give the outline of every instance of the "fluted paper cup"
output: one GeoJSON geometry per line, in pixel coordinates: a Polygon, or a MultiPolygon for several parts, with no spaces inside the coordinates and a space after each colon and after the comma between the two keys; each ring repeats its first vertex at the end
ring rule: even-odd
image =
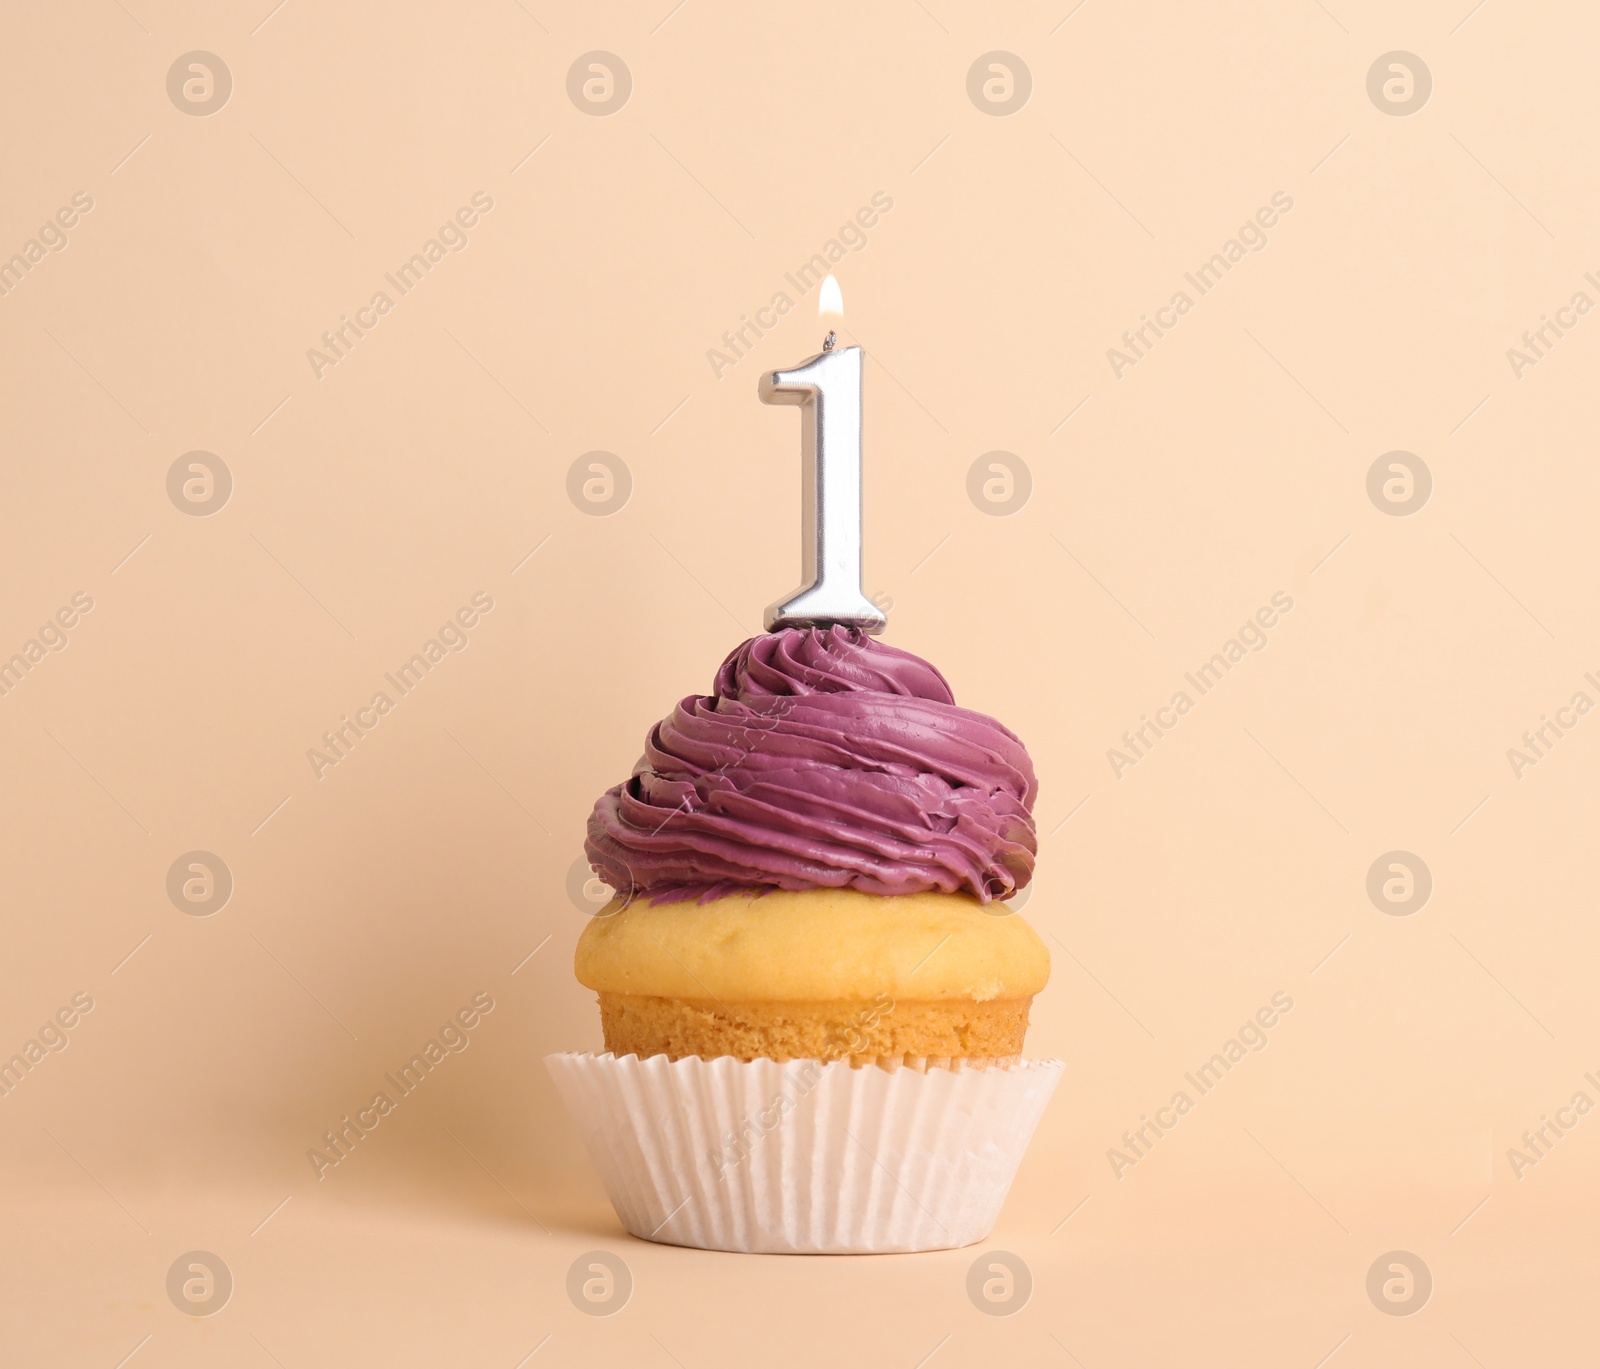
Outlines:
{"type": "Polygon", "coordinates": [[[545,1062],[581,1133],[621,1222],[635,1236],[663,1243],[749,1253],[886,1253],[956,1248],[984,1240],[995,1222],[1029,1141],[1065,1066],[1058,1060],[1021,1060],[985,1067],[962,1061],[852,1067],[848,1062],[703,1059],[558,1053],[545,1062]]]}

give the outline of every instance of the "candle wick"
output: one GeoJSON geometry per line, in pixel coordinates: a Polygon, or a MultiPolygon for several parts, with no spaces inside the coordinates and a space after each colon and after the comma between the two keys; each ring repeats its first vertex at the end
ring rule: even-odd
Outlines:
{"type": "Polygon", "coordinates": [[[830,352],[835,345],[837,336],[835,331],[830,330],[825,338],[822,349],[824,353],[830,352]]]}

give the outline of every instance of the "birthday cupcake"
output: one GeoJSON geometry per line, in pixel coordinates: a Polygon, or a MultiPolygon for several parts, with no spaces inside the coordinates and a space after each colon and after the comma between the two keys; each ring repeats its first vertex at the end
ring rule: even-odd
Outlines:
{"type": "Polygon", "coordinates": [[[1035,774],[1021,741],[993,718],[957,706],[946,679],[929,663],[847,627],[783,629],[746,641],[725,660],[709,696],[689,696],[652,730],[633,776],[600,798],[589,821],[588,859],[618,895],[582,932],[575,957],[578,980],[597,993],[607,1055],[550,1057],[627,1229],[656,1240],[737,1250],[911,1250],[966,1244],[986,1236],[1061,1067],[1021,1059],[1030,1003],[1049,978],[1049,955],[1036,933],[1003,903],[1033,875],[1035,774]]]}
{"type": "Polygon", "coordinates": [[[1030,881],[1036,852],[1033,767],[1020,740],[992,718],[957,706],[947,680],[925,660],[875,641],[885,616],[860,590],[862,352],[828,335],[821,354],[760,379],[761,399],[801,408],[807,484],[803,558],[808,584],[766,611],[767,633],[743,643],[723,663],[709,696],[689,696],[651,731],[634,773],[595,804],[586,848],[593,870],[618,893],[578,939],[576,977],[598,995],[606,1052],[546,1058],[626,1230],[647,1240],[748,1252],[851,1253],[929,1250],[967,1245],[987,1237],[1063,1066],[1021,1058],[1030,1005],[1048,979],[1049,957],[1039,937],[1003,902],[1030,881]]]}

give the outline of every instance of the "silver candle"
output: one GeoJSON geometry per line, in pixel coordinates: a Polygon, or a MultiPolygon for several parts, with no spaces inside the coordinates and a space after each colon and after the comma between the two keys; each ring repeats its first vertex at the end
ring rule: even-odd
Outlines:
{"type": "Polygon", "coordinates": [[[845,625],[876,635],[884,630],[887,616],[862,592],[862,349],[853,346],[835,349],[831,332],[822,352],[792,368],[762,375],[757,392],[763,403],[797,405],[801,408],[803,476],[802,557],[805,582],[797,591],[767,608],[764,621],[768,632],[789,627],[845,625]]]}

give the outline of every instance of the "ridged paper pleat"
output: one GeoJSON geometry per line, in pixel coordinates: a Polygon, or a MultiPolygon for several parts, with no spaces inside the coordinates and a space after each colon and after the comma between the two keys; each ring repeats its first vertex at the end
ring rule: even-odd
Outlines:
{"type": "Polygon", "coordinates": [[[986,1238],[993,1226],[1032,1134],[1063,1070],[1061,1061],[1017,1061],[980,1068],[958,1062],[907,1062],[854,1068],[846,1062],[709,1060],[563,1053],[546,1057],[546,1065],[577,1123],[621,1221],[631,1234],[660,1242],[720,1250],[778,1253],[862,1253],[931,1250],[969,1245],[986,1238]]]}

